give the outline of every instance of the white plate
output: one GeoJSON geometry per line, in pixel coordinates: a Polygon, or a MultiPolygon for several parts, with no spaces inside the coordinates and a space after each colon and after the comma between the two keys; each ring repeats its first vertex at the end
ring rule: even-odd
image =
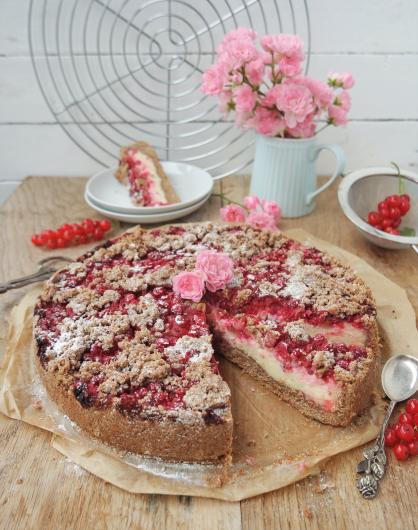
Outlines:
{"type": "Polygon", "coordinates": [[[114,177],[115,169],[110,168],[95,175],[90,178],[86,185],[86,190],[95,203],[103,208],[110,210],[133,215],[143,214],[147,215],[156,213],[160,214],[169,212],[190,206],[200,201],[212,191],[213,185],[213,180],[209,173],[197,167],[185,163],[169,162],[162,162],[162,166],[175,190],[182,202],[164,206],[150,207],[142,207],[134,206],[129,195],[128,188],[123,185],[114,177]]]}
{"type": "Polygon", "coordinates": [[[104,208],[95,203],[86,190],[84,196],[85,199],[88,205],[103,215],[109,218],[129,223],[142,224],[149,224],[166,222],[183,217],[190,214],[200,208],[210,197],[210,193],[206,195],[203,199],[187,207],[176,210],[171,212],[146,214],[128,214],[104,208]]]}

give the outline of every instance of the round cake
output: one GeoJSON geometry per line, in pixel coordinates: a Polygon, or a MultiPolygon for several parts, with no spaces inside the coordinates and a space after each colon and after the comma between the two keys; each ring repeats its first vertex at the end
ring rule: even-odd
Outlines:
{"type": "Polygon", "coordinates": [[[198,224],[170,226],[148,231],[137,227],[91,251],[55,274],[45,285],[34,312],[34,337],[38,370],[51,398],[66,415],[89,434],[110,445],[128,451],[173,461],[223,463],[230,461],[232,442],[232,420],[229,387],[221,377],[215,353],[225,356],[305,415],[331,425],[344,426],[367,407],[374,385],[378,356],[378,338],[373,297],[361,279],[347,266],[315,248],[294,241],[276,232],[258,230],[246,225],[198,224]],[[233,262],[233,278],[224,289],[206,293],[199,303],[184,299],[173,291],[172,280],[177,273],[194,270],[198,254],[207,249],[228,254],[233,262]]]}

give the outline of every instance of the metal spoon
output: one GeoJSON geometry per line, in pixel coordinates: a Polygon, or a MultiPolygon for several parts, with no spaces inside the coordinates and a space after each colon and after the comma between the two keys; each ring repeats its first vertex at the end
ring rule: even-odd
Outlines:
{"type": "Polygon", "coordinates": [[[387,459],[384,448],[384,435],[391,415],[396,404],[409,398],[418,390],[418,359],[408,355],[401,354],[389,359],[383,368],[381,376],[382,385],[386,394],[391,400],[384,419],[382,427],[376,440],[374,446],[364,451],[363,455],[365,459],[360,462],[357,467],[357,472],[364,475],[357,480],[357,487],[364,498],[369,499],[375,497],[378,489],[378,482],[383,478],[387,459]]]}

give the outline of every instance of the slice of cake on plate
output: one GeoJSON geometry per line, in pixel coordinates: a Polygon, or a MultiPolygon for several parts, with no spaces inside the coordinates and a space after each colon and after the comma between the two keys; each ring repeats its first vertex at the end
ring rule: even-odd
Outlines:
{"type": "Polygon", "coordinates": [[[159,206],[181,202],[163,169],[161,164],[155,151],[150,145],[142,141],[121,149],[120,164],[114,176],[123,184],[128,187],[130,196],[133,203],[137,206],[159,206]]]}
{"type": "Polygon", "coordinates": [[[120,449],[175,461],[215,463],[229,463],[232,450],[232,420],[229,388],[220,375],[214,350],[242,368],[306,416],[332,425],[345,426],[368,405],[374,386],[379,353],[374,301],[370,291],[351,269],[324,253],[275,233],[253,229],[247,225],[231,226],[201,223],[181,226],[169,226],[149,231],[135,228],[95,249],[55,274],[47,283],[35,309],[34,334],[38,370],[49,393],[60,409],[83,429],[97,438],[120,449]],[[194,270],[197,256],[204,248],[227,253],[234,263],[234,277],[225,289],[206,293],[200,303],[185,300],[173,291],[172,279],[178,272],[194,270]]]}

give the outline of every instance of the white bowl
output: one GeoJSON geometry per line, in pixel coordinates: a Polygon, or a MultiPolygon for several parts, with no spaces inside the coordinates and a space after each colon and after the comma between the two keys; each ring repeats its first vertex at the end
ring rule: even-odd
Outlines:
{"type": "Polygon", "coordinates": [[[86,185],[86,191],[96,204],[103,208],[128,214],[159,214],[169,212],[190,206],[200,201],[212,191],[214,181],[210,174],[202,169],[185,163],[169,162],[162,162],[162,166],[180,199],[181,202],[164,206],[146,207],[138,207],[133,204],[129,195],[128,188],[121,184],[114,176],[115,168],[110,168],[94,175],[89,180],[86,185]]]}
{"type": "MultiPolygon", "coordinates": [[[[343,211],[348,218],[364,236],[368,240],[381,247],[389,249],[404,249],[412,246],[418,254],[418,236],[410,237],[391,235],[375,228],[366,221],[368,213],[377,210],[377,204],[389,195],[396,194],[398,190],[398,171],[392,167],[372,167],[354,171],[343,178],[338,190],[338,198],[343,211]]],[[[405,191],[411,198],[411,207],[407,214],[402,218],[402,226],[407,226],[415,229],[417,235],[418,233],[418,174],[405,170],[400,170],[405,186],[405,191]]]]}
{"type": "Polygon", "coordinates": [[[91,207],[106,217],[124,222],[138,224],[150,224],[168,222],[183,217],[192,213],[201,207],[210,197],[210,193],[198,202],[186,207],[172,211],[160,213],[140,214],[128,214],[104,208],[97,204],[90,196],[86,189],[84,196],[86,202],[91,207]]]}

